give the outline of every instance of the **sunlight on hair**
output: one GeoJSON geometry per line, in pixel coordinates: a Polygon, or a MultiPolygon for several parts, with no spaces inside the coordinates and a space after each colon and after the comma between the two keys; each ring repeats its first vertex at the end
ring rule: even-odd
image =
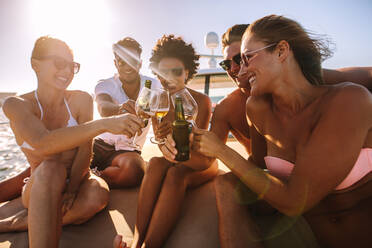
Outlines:
{"type": "Polygon", "coordinates": [[[29,31],[35,41],[38,37],[48,35],[63,40],[72,49],[74,56],[74,60],[81,64],[81,70],[68,89],[75,89],[84,90],[90,92],[93,90],[93,82],[99,78],[101,73],[107,73],[112,71],[112,65],[107,63],[98,63],[97,61],[103,60],[111,57],[110,51],[112,44],[112,30],[107,27],[112,27],[115,21],[110,6],[110,1],[102,0],[81,0],[77,1],[71,0],[30,0],[25,2],[28,7],[28,18],[29,31]],[[104,57],[106,52],[108,57],[104,57]]]}

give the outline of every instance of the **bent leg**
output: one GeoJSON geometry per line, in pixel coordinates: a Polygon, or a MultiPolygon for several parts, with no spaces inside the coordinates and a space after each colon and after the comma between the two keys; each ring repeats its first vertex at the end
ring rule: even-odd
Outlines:
{"type": "MultiPolygon", "coordinates": [[[[85,178],[80,187],[76,198],[71,209],[63,216],[62,225],[75,224],[80,224],[88,220],[103,209],[107,205],[109,198],[109,191],[108,186],[103,179],[91,174],[91,175],[85,178]]],[[[23,206],[21,197],[6,203],[11,205],[9,206],[4,206],[12,210],[9,216],[0,220],[0,232],[26,231],[28,227],[28,210],[23,206]],[[18,210],[15,213],[14,210],[18,210]]]]}
{"type": "Polygon", "coordinates": [[[183,165],[178,165],[169,169],[165,179],[149,225],[144,242],[145,247],[162,247],[171,232],[179,217],[187,188],[192,186],[193,187],[197,186],[210,180],[216,176],[218,171],[217,164],[214,165],[203,171],[195,171],[183,165]]]}
{"type": "Polygon", "coordinates": [[[227,247],[231,248],[236,247],[263,247],[260,241],[260,233],[258,227],[251,218],[246,203],[239,201],[238,197],[239,184],[241,184],[240,180],[231,172],[217,177],[215,181],[215,186],[219,225],[219,235],[221,247],[225,248],[227,247]]]}
{"type": "Polygon", "coordinates": [[[23,203],[28,209],[29,218],[28,216],[29,241],[30,247],[44,248],[57,247],[59,238],[61,231],[61,207],[62,193],[65,187],[66,171],[64,166],[55,161],[48,160],[41,163],[35,170],[30,179],[27,183],[24,191],[22,195],[23,203]]]}
{"type": "Polygon", "coordinates": [[[145,163],[142,157],[136,152],[126,152],[128,153],[123,153],[116,156],[113,160],[110,166],[101,172],[101,177],[109,184],[110,188],[134,187],[140,185],[142,179],[144,174],[144,167],[145,163]]]}
{"type": "Polygon", "coordinates": [[[132,247],[140,247],[145,237],[148,225],[150,221],[152,213],[159,195],[164,178],[166,174],[172,163],[163,158],[158,157],[154,157],[150,159],[149,164],[144,176],[139,193],[138,202],[136,222],[134,237],[132,247]]]}
{"type": "Polygon", "coordinates": [[[88,220],[93,217],[96,213],[100,212],[108,204],[109,198],[109,191],[108,186],[104,180],[92,174],[91,174],[85,178],[81,184],[77,195],[72,207],[63,217],[63,225],[72,224],[80,224],[88,220]]]}
{"type": "Polygon", "coordinates": [[[0,208],[0,233],[5,232],[19,231],[23,231],[27,230],[27,209],[23,206],[21,197],[15,199],[3,204],[0,208]]]}

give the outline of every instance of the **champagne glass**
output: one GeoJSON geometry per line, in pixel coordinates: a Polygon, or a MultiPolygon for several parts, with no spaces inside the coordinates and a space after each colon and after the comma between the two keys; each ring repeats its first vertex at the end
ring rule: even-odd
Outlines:
{"type": "Polygon", "coordinates": [[[175,106],[175,98],[178,96],[182,98],[183,107],[185,119],[190,122],[195,127],[197,127],[196,122],[196,120],[198,112],[198,107],[197,103],[190,93],[187,89],[188,88],[181,89],[183,90],[178,91],[171,95],[173,106],[175,106]]]}
{"type": "MultiPolygon", "coordinates": [[[[155,114],[158,123],[158,127],[161,122],[163,117],[168,113],[170,106],[169,96],[169,92],[167,90],[161,89],[157,89],[155,94],[157,94],[157,98],[158,102],[157,107],[155,114]]],[[[155,137],[151,137],[150,140],[152,143],[157,144],[163,144],[165,143],[165,139],[156,140],[155,137]]]]}
{"type": "MultiPolygon", "coordinates": [[[[158,103],[158,99],[157,94],[155,90],[152,90],[146,87],[143,87],[139,94],[137,99],[136,101],[135,108],[137,116],[143,120],[146,127],[148,124],[148,122],[151,117],[155,116],[156,111],[158,103]]],[[[136,133],[133,139],[131,144],[128,145],[133,148],[137,149],[141,148],[136,144],[136,139],[138,135],[138,133],[136,133]]]]}

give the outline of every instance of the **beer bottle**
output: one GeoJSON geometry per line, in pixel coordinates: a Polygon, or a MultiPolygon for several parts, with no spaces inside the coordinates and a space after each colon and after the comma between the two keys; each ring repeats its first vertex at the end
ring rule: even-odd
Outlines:
{"type": "Polygon", "coordinates": [[[175,159],[177,161],[185,161],[189,160],[189,151],[190,153],[189,146],[189,126],[190,124],[185,120],[182,102],[182,98],[180,97],[176,97],[175,102],[175,120],[172,124],[173,134],[173,139],[175,140],[177,152],[175,159]]]}
{"type": "Polygon", "coordinates": [[[149,89],[151,89],[151,87],[152,81],[150,80],[145,80],[145,87],[149,89]]]}

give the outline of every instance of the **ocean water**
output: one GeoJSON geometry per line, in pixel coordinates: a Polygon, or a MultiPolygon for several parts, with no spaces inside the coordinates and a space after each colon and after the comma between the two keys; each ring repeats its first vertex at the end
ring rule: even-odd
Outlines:
{"type": "Polygon", "coordinates": [[[24,170],[28,166],[27,161],[20,148],[16,143],[14,136],[9,126],[8,121],[3,112],[2,108],[0,108],[0,181],[17,174],[24,170]]]}

